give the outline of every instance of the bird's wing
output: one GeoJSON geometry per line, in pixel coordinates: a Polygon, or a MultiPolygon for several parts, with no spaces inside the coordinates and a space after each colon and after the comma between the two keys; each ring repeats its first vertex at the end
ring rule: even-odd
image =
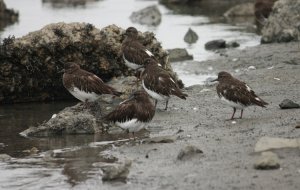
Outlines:
{"type": "Polygon", "coordinates": [[[134,118],[136,118],[135,111],[135,107],[132,101],[125,101],[119,105],[111,112],[107,115],[106,114],[105,119],[111,122],[124,122],[130,120],[134,118]]]}
{"type": "Polygon", "coordinates": [[[236,81],[232,83],[227,83],[219,84],[217,88],[219,89],[218,95],[221,97],[222,96],[230,101],[232,101],[236,103],[240,103],[247,106],[255,104],[256,105],[264,107],[267,103],[258,97],[252,89],[252,88],[247,85],[246,83],[240,81],[236,81]]]}
{"type": "Polygon", "coordinates": [[[140,43],[136,41],[132,41],[131,43],[123,48],[123,54],[126,60],[131,61],[129,62],[135,63],[141,65],[143,64],[143,62],[146,58],[153,57],[155,56],[147,49],[141,44],[140,43]]]}
{"type": "Polygon", "coordinates": [[[115,90],[111,87],[105,84],[99,77],[92,73],[88,72],[84,70],[81,70],[80,76],[75,73],[76,74],[72,75],[73,79],[74,83],[73,81],[74,86],[81,87],[81,90],[83,90],[87,92],[94,92],[98,94],[114,94],[114,92],[115,90]]]}
{"type": "Polygon", "coordinates": [[[157,66],[158,67],[154,70],[155,74],[156,75],[152,75],[148,73],[147,73],[144,80],[144,85],[151,90],[155,92],[166,96],[175,95],[181,98],[184,98],[186,95],[181,92],[176,82],[170,75],[168,72],[157,66]]]}

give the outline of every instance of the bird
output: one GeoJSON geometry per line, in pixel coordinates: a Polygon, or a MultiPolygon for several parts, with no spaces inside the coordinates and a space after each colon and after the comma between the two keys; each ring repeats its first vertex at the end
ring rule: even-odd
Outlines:
{"type": "Polygon", "coordinates": [[[230,106],[233,108],[233,113],[230,120],[233,120],[234,118],[235,113],[237,109],[241,110],[240,120],[243,116],[243,110],[247,107],[252,105],[256,105],[262,107],[267,107],[265,106],[269,104],[263,100],[255,94],[255,93],[246,83],[239,80],[233,77],[230,73],[223,71],[222,71],[218,73],[218,78],[212,81],[217,81],[219,82],[217,86],[216,87],[217,93],[220,99],[224,101],[230,106]]]}
{"type": "Polygon", "coordinates": [[[101,94],[109,94],[113,95],[118,96],[122,95],[122,92],[120,92],[104,83],[101,78],[100,78],[94,74],[85,70],[81,69],[79,65],[73,62],[67,62],[65,63],[64,63],[63,86],[76,98],[83,102],[86,107],[90,104],[88,103],[93,102],[99,98],[101,94]]]}
{"type": "Polygon", "coordinates": [[[140,69],[143,64],[145,59],[148,58],[154,58],[154,54],[150,51],[143,45],[138,41],[138,32],[136,28],[132,27],[128,27],[125,32],[125,36],[126,36],[123,42],[122,43],[122,55],[126,66],[134,70],[140,69]]]}
{"type": "Polygon", "coordinates": [[[150,123],[153,118],[155,114],[155,108],[148,95],[144,90],[137,90],[127,99],[119,104],[116,108],[105,116],[104,117],[105,120],[115,124],[129,133],[131,132],[134,137],[134,133],[144,128],[150,123]]]}
{"type": "Polygon", "coordinates": [[[168,106],[168,101],[171,95],[174,95],[182,99],[186,99],[188,95],[181,92],[181,91],[174,79],[170,74],[170,73],[159,66],[158,65],[156,60],[151,58],[148,58],[144,60],[144,65],[145,69],[142,73],[142,85],[144,89],[151,97],[155,99],[155,108],[158,100],[162,101],[166,101],[165,110],[167,110],[168,106]]]}

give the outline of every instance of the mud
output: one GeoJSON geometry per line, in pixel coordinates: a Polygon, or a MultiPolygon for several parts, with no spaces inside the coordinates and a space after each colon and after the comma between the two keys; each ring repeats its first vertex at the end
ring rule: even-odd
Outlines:
{"type": "MultiPolygon", "coordinates": [[[[169,135],[176,134],[179,138],[173,143],[159,144],[124,145],[114,150],[125,155],[133,161],[127,184],[119,185],[113,187],[109,184],[105,184],[105,188],[122,189],[245,189],[300,189],[299,174],[300,165],[299,160],[300,149],[288,149],[276,151],[280,159],[280,169],[267,171],[262,171],[254,169],[255,162],[260,155],[253,152],[256,142],[263,136],[290,138],[300,137],[300,130],[294,128],[299,121],[300,109],[280,110],[279,103],[286,98],[300,100],[299,49],[299,43],[284,44],[261,45],[243,50],[232,50],[226,53],[228,57],[221,57],[217,59],[199,63],[190,61],[190,69],[207,70],[208,67],[212,67],[215,73],[224,70],[228,71],[238,78],[248,83],[256,92],[262,98],[270,104],[267,108],[251,107],[245,110],[243,119],[238,119],[234,122],[225,120],[231,117],[232,109],[224,105],[218,98],[215,91],[215,85],[207,86],[194,86],[186,88],[189,98],[185,101],[173,97],[169,104],[171,109],[167,111],[158,110],[149,129],[163,127],[163,131],[156,133],[151,132],[149,136],[169,135]],[[189,145],[195,146],[203,151],[203,156],[183,162],[176,160],[180,150],[189,145]],[[253,65],[256,69],[247,69],[253,65]]],[[[163,103],[158,103],[159,108],[163,109],[163,103]]]]}

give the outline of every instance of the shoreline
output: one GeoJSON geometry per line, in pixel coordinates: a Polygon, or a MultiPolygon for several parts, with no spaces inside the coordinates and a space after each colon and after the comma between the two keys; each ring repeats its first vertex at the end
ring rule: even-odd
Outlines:
{"type": "MultiPolygon", "coordinates": [[[[232,114],[232,109],[224,104],[218,99],[215,89],[215,85],[209,86],[194,85],[186,88],[189,98],[185,101],[175,98],[171,98],[169,104],[171,109],[166,112],[158,110],[149,128],[163,126],[164,130],[150,136],[171,135],[176,135],[178,139],[174,143],[162,144],[123,145],[114,150],[134,161],[128,179],[131,183],[114,189],[137,189],[153,187],[152,189],[224,189],[296,189],[300,188],[299,174],[296,168],[300,168],[298,160],[299,149],[285,149],[276,151],[280,158],[281,169],[264,171],[256,170],[253,166],[258,154],[253,152],[257,141],[264,136],[287,138],[299,138],[300,130],[294,128],[299,122],[300,109],[281,110],[278,105],[283,99],[288,98],[300,103],[300,82],[299,67],[300,61],[297,50],[298,42],[285,44],[268,44],[247,48],[243,50],[233,50],[228,52],[228,57],[223,57],[219,59],[200,62],[202,68],[213,67],[213,71],[219,71],[224,70],[228,71],[241,80],[246,82],[260,97],[270,104],[264,109],[259,107],[251,106],[244,111],[244,118],[235,120],[236,124],[226,120],[232,114]],[[204,151],[203,156],[198,156],[185,161],[178,161],[176,158],[181,149],[188,145],[193,145],[204,151]],[[156,149],[146,159],[145,156],[151,149],[156,149]],[[250,66],[255,66],[255,70],[245,69],[250,66]],[[232,71],[240,69],[238,74],[232,71]],[[179,130],[183,132],[176,134],[179,130]],[[237,61],[230,61],[237,58],[237,61]]],[[[163,103],[159,103],[158,107],[162,109],[163,103]]],[[[109,189],[110,185],[104,185],[109,189]]]]}

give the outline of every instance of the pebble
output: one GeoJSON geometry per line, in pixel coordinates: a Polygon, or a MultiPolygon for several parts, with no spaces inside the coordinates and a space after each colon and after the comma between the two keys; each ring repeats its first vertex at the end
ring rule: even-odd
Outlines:
{"type": "Polygon", "coordinates": [[[279,105],[280,108],[283,109],[287,109],[300,108],[300,105],[296,103],[291,100],[287,99],[284,99],[279,105]]]}
{"type": "Polygon", "coordinates": [[[194,32],[190,27],[184,37],[184,41],[187,43],[191,44],[197,42],[198,38],[198,36],[196,32],[194,32]]]}
{"type": "Polygon", "coordinates": [[[263,170],[276,169],[280,168],[279,160],[278,155],[272,152],[262,152],[261,156],[257,159],[254,165],[255,170],[256,169],[263,170]]]}
{"type": "Polygon", "coordinates": [[[257,68],[254,66],[249,66],[248,69],[251,70],[255,70],[257,68]]]}
{"type": "Polygon", "coordinates": [[[203,155],[203,151],[196,147],[197,146],[191,145],[189,145],[181,149],[177,157],[178,160],[182,160],[181,161],[190,159],[198,155],[198,156],[202,156],[203,155]]]}

